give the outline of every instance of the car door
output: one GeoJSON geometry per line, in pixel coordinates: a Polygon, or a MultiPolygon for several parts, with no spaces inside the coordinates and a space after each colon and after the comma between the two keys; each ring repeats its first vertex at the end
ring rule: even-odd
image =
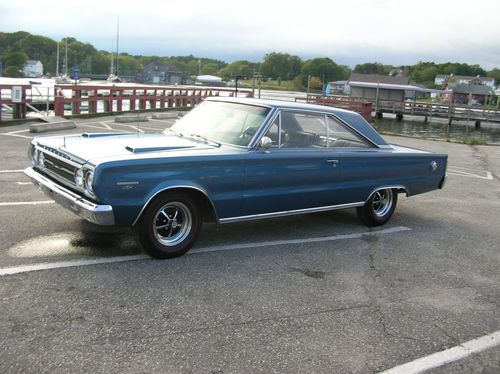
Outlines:
{"type": "Polygon", "coordinates": [[[273,142],[271,147],[267,149],[257,148],[248,153],[245,165],[244,188],[242,210],[242,216],[255,215],[276,212],[282,212],[336,205],[340,201],[337,193],[339,173],[340,154],[337,149],[328,148],[328,143],[326,126],[327,120],[327,115],[308,112],[283,110],[279,112],[266,134],[273,142]]]}
{"type": "Polygon", "coordinates": [[[377,147],[337,118],[330,115],[328,119],[329,138],[330,138],[329,146],[338,152],[339,158],[339,178],[337,188],[338,198],[341,204],[351,203],[364,202],[375,188],[393,184],[395,180],[390,177],[405,174],[404,164],[395,162],[396,160],[391,153],[391,149],[385,149],[377,147]]]}

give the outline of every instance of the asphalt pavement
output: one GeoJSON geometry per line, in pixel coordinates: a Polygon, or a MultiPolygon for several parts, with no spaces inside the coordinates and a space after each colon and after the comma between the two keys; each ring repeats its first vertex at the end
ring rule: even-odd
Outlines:
{"type": "MultiPolygon", "coordinates": [[[[27,151],[31,136],[28,124],[0,128],[0,337],[0,373],[36,372],[205,373],[305,372],[332,373],[377,373],[500,331],[500,147],[468,145],[399,137],[384,137],[393,143],[449,154],[448,177],[445,189],[407,198],[401,195],[394,217],[383,227],[368,229],[358,221],[354,209],[219,226],[205,225],[193,250],[183,257],[162,261],[146,258],[135,245],[130,229],[98,227],[85,222],[47,199],[20,171],[29,165],[27,151]]],[[[430,373],[500,373],[500,345],[432,369],[430,373]]],[[[159,130],[172,125],[173,119],[153,120],[144,123],[119,124],[111,117],[75,120],[77,128],[64,133],[159,130]]]]}

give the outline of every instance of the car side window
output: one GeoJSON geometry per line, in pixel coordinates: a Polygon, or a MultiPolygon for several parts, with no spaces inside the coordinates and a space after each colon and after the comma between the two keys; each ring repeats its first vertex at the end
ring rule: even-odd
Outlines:
{"type": "Polygon", "coordinates": [[[332,117],[328,116],[327,118],[328,132],[328,147],[332,148],[345,147],[352,147],[371,148],[372,146],[368,141],[350,129],[338,120],[332,117]]]}
{"type": "Polygon", "coordinates": [[[283,111],[281,114],[281,148],[325,148],[327,145],[326,117],[321,115],[297,112],[283,111]]]}

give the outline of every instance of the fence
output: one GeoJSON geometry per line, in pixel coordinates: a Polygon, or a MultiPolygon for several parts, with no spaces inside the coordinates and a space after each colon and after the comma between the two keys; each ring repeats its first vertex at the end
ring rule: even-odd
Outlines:
{"type": "Polygon", "coordinates": [[[12,118],[17,119],[26,118],[27,111],[27,107],[31,101],[27,96],[27,91],[32,87],[29,85],[0,85],[0,122],[2,119],[2,113],[5,111],[12,110],[12,118]]]}
{"type": "Polygon", "coordinates": [[[307,97],[299,97],[295,98],[295,102],[303,102],[322,105],[335,107],[350,110],[358,113],[369,122],[372,118],[373,104],[369,101],[359,99],[355,99],[343,96],[330,96],[326,97],[316,96],[311,96],[307,97]]]}
{"type": "MultiPolygon", "coordinates": [[[[180,109],[191,108],[207,97],[216,96],[234,97],[236,93],[235,89],[200,87],[173,87],[151,86],[102,86],[80,85],[55,85],[54,107],[55,115],[64,116],[68,110],[70,114],[78,115],[86,113],[91,114],[112,112],[117,113],[140,110],[169,109],[180,109]]],[[[237,97],[252,97],[252,90],[238,89],[237,97]]]]}

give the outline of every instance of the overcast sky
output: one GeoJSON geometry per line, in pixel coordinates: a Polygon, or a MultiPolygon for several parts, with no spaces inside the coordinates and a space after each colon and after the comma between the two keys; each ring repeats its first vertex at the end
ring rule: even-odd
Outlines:
{"type": "Polygon", "coordinates": [[[120,51],[132,54],[169,56],[192,54],[196,56],[217,58],[230,62],[241,58],[260,62],[265,54],[273,51],[295,54],[305,59],[312,57],[329,57],[338,63],[353,66],[358,63],[377,61],[393,65],[410,64],[422,61],[478,63],[487,70],[500,66],[500,0],[455,1],[449,0],[418,1],[390,0],[376,0],[336,1],[332,0],[282,1],[193,0],[187,1],[128,1],[92,0],[65,2],[51,0],[39,1],[0,0],[0,31],[9,32],[22,30],[47,36],[57,40],[65,36],[71,36],[94,45],[98,49],[110,50],[116,36],[116,22],[120,18],[120,51]]]}

